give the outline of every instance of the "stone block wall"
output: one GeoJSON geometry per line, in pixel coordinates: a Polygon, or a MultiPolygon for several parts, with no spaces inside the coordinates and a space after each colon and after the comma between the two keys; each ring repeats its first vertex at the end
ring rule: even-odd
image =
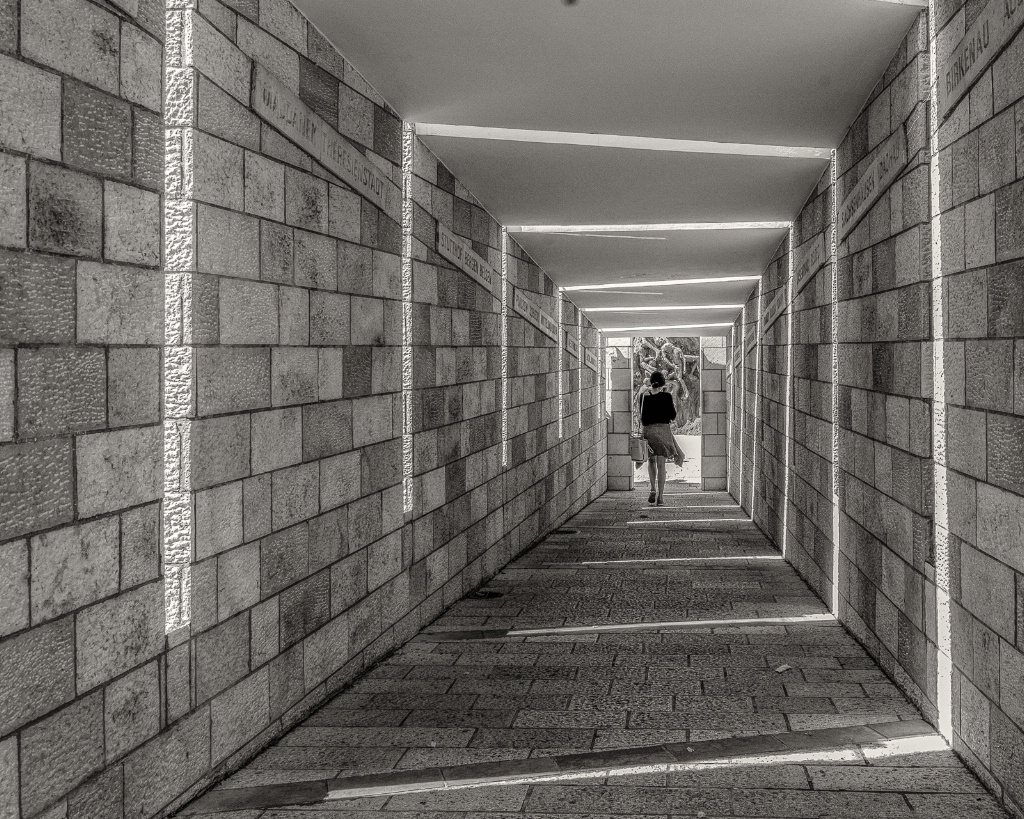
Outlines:
{"type": "Polygon", "coordinates": [[[757,329],[760,333],[759,396],[760,401],[753,445],[756,449],[756,470],[753,476],[752,494],[754,498],[753,515],[755,521],[777,544],[783,542],[783,516],[786,494],[786,475],[788,443],[786,422],[788,410],[788,311],[784,311],[772,320],[779,301],[787,299],[789,271],[788,237],[780,246],[761,279],[760,319],[757,329]]]}
{"type": "MultiPolygon", "coordinates": [[[[606,439],[599,372],[567,368],[564,435],[558,438],[556,344],[514,313],[508,316],[509,464],[502,464],[502,301],[435,253],[438,223],[463,238],[496,269],[501,269],[501,228],[423,144],[413,141],[409,261],[403,265],[403,123],[353,68],[286,0],[201,0],[196,8],[135,1],[27,0],[0,5],[0,517],[0,818],[162,817],[251,755],[605,489],[606,439]],[[253,82],[265,70],[357,153],[399,198],[377,201],[333,173],[325,156],[263,117],[253,82]],[[191,522],[183,559],[161,551],[161,528],[191,522]],[[166,477],[164,441],[183,469],[166,477]],[[182,492],[183,506],[160,507],[169,489],[182,492]],[[411,444],[411,474],[405,474],[404,444],[411,444]],[[164,55],[165,19],[175,32],[164,55]]],[[[528,291],[553,315],[555,285],[512,241],[508,285],[528,291]]],[[[596,350],[598,334],[583,318],[583,343],[596,350]]],[[[579,328],[579,314],[567,303],[566,320],[579,328]]]]}
{"type": "Polygon", "coordinates": [[[0,6],[0,817],[48,815],[98,817],[126,786],[125,767],[168,724],[162,707],[163,585],[160,576],[161,421],[161,347],[163,343],[163,284],[161,254],[163,5],[146,0],[93,3],[86,0],[25,0],[0,6]]]}
{"type": "Polygon", "coordinates": [[[759,295],[761,285],[760,281],[750,293],[744,307],[733,328],[738,344],[737,353],[739,357],[737,367],[739,378],[736,393],[738,424],[733,446],[738,447],[736,476],[737,486],[732,495],[748,515],[756,509],[755,492],[758,482],[755,478],[758,468],[755,446],[759,448],[762,396],[758,391],[760,380],[758,373],[760,358],[758,341],[760,300],[759,295]]]}
{"type": "Polygon", "coordinates": [[[831,245],[832,199],[831,170],[826,170],[814,192],[794,224],[794,248],[798,257],[809,252],[814,242],[823,240],[826,254],[825,263],[805,281],[797,279],[791,307],[793,327],[792,440],[788,521],[786,548],[787,557],[801,575],[824,601],[832,600],[833,557],[832,442],[832,278],[831,245]]]}
{"type": "Polygon", "coordinates": [[[701,487],[707,491],[721,491],[727,489],[727,475],[728,405],[726,388],[727,340],[724,336],[700,337],[700,375],[702,431],[701,440],[701,487]]]}
{"type": "MultiPolygon", "coordinates": [[[[938,132],[945,396],[945,431],[935,449],[945,451],[947,505],[936,510],[941,532],[948,532],[949,578],[952,636],[952,719],[956,749],[1004,800],[1024,816],[1024,521],[1024,274],[1024,232],[1024,84],[1021,80],[1024,34],[1018,33],[944,122],[938,132]]],[[[941,3],[937,24],[940,56],[957,43],[983,10],[979,4],[958,2],[941,3]]]]}
{"type": "Polygon", "coordinates": [[[632,397],[633,391],[632,352],[631,339],[609,339],[609,352],[612,362],[610,390],[612,411],[608,439],[608,490],[627,491],[633,489],[633,478],[635,467],[629,456],[629,438],[632,431],[632,397]]]}
{"type": "Polygon", "coordinates": [[[838,248],[839,456],[840,551],[839,590],[841,617],[926,711],[935,709],[928,656],[935,637],[927,632],[928,602],[934,598],[929,575],[934,576],[932,538],[931,346],[931,292],[927,115],[929,88],[927,17],[923,14],[904,40],[865,107],[837,151],[837,195],[841,203],[888,137],[902,130],[906,134],[908,165],[838,248]]]}
{"type": "MultiPolygon", "coordinates": [[[[832,562],[832,266],[826,263],[797,294],[793,306],[793,424],[787,557],[828,604],[837,584],[838,615],[927,717],[948,730],[955,749],[1012,811],[1024,816],[1024,714],[1019,705],[1024,687],[1024,531],[1021,527],[1024,501],[1020,452],[1024,450],[1021,391],[1024,290],[1019,267],[1024,251],[1020,227],[1024,214],[1020,136],[1024,34],[1018,32],[931,137],[929,23],[924,11],[907,35],[837,152],[838,201],[857,184],[887,138],[901,130],[906,134],[908,163],[837,249],[837,297],[838,567],[832,562]],[[931,151],[938,154],[938,242],[933,243],[931,151]]],[[[750,482],[769,484],[771,438],[772,366],[765,363],[758,395],[750,395],[753,351],[737,356],[726,387],[731,404],[742,420],[732,426],[730,462],[746,471],[729,482],[747,508],[750,482]],[[754,405],[763,408],[753,441],[761,447],[754,467],[747,450],[754,405]]],[[[985,3],[937,2],[936,49],[941,64],[982,12],[985,3]]],[[[830,177],[827,173],[793,226],[797,256],[833,222],[830,177]]],[[[771,538],[779,536],[755,506],[755,517],[771,538]]],[[[756,288],[747,304],[748,333],[756,288]]],[[[739,344],[744,331],[738,321],[733,336],[739,344]]]]}
{"type": "Polygon", "coordinates": [[[728,446],[728,460],[729,466],[727,478],[728,490],[734,499],[739,500],[743,478],[742,427],[744,416],[741,398],[745,374],[742,366],[744,342],[742,335],[742,320],[739,316],[730,330],[728,346],[728,365],[726,375],[726,385],[728,406],[727,417],[729,433],[728,446]]]}

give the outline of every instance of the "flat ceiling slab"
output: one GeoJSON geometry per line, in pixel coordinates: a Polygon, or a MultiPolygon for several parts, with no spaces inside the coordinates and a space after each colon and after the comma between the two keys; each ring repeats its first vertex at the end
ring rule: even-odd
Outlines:
{"type": "MultiPolygon", "coordinates": [[[[839,143],[922,11],[923,0],[581,0],[571,5],[559,0],[296,0],[299,7],[407,122],[457,127],[446,135],[422,133],[422,140],[501,224],[516,226],[792,221],[827,170],[827,159],[776,155],[782,147],[831,149],[839,143]],[[496,132],[466,135],[461,126],[736,144],[732,148],[658,145],[594,138],[601,148],[580,138],[546,134],[543,141],[509,141],[496,132]]],[[[739,230],[592,236],[515,233],[516,238],[559,286],[762,274],[785,236],[785,230],[739,230]]],[[[713,305],[742,303],[755,285],[754,281],[660,288],[639,294],[570,290],[568,296],[579,306],[713,305]]],[[[655,318],[645,313],[590,313],[599,328],[729,321],[719,309],[668,312],[655,318]]]]}
{"type": "Polygon", "coordinates": [[[502,224],[603,224],[740,221],[789,221],[800,208],[828,165],[824,160],[677,153],[427,136],[423,140],[502,224]]]}
{"type": "Polygon", "coordinates": [[[790,145],[834,147],[856,115],[921,8],[870,0],[643,0],[583,0],[569,7],[558,0],[421,0],[401,3],[377,0],[298,0],[297,4],[407,121],[790,145]]]}
{"type": "Polygon", "coordinates": [[[518,233],[511,234],[561,286],[591,285],[634,280],[639,281],[739,275],[761,275],[788,232],[778,229],[757,229],[623,233],[606,235],[578,234],[518,233]]]}

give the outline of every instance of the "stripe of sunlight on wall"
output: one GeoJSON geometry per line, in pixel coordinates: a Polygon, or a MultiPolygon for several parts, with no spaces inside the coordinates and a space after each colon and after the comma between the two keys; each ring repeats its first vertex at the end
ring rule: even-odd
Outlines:
{"type": "Polygon", "coordinates": [[[762,379],[761,374],[763,350],[762,324],[763,320],[762,313],[763,279],[758,281],[757,308],[757,317],[755,335],[754,410],[753,414],[751,484],[750,511],[750,520],[756,520],[757,486],[757,461],[758,445],[757,440],[760,414],[761,392],[762,379]]]}
{"type": "Polygon", "coordinates": [[[403,513],[413,512],[413,437],[412,433],[413,365],[412,331],[413,299],[413,213],[412,186],[415,127],[412,123],[403,122],[402,167],[402,248],[401,252],[402,302],[402,468],[403,513]]]}
{"type": "Polygon", "coordinates": [[[727,376],[731,397],[727,404],[726,427],[726,447],[727,451],[726,472],[726,489],[731,486],[733,467],[733,447],[734,443],[732,429],[732,419],[729,413],[735,413],[736,380],[735,374],[736,329],[734,324],[730,329],[730,337],[727,355],[727,376]]]}
{"type": "Polygon", "coordinates": [[[577,307],[577,314],[578,318],[577,331],[578,356],[577,367],[577,385],[578,399],[577,403],[578,427],[578,431],[582,433],[583,427],[583,374],[584,360],[583,333],[583,313],[577,307]]]}
{"type": "Polygon", "coordinates": [[[936,29],[937,17],[936,0],[929,0],[928,19],[930,81],[930,126],[929,143],[931,260],[932,330],[932,420],[934,484],[934,532],[936,603],[936,701],[940,734],[949,742],[953,742],[952,711],[952,635],[950,593],[951,583],[947,459],[946,383],[944,367],[945,346],[944,297],[942,274],[941,187],[938,129],[939,125],[937,76],[936,29]]]}
{"type": "Polygon", "coordinates": [[[739,416],[739,457],[738,496],[737,501],[742,511],[743,505],[743,497],[744,481],[743,476],[745,421],[746,369],[745,365],[746,347],[746,317],[747,311],[745,303],[741,313],[740,324],[741,342],[739,363],[740,371],[740,402],[737,408],[739,416]]]}
{"type": "Polygon", "coordinates": [[[837,151],[833,149],[830,168],[832,197],[831,214],[831,264],[832,268],[831,291],[831,369],[832,385],[831,408],[832,434],[831,446],[832,466],[832,583],[830,609],[834,616],[839,617],[840,522],[839,481],[839,366],[838,343],[838,223],[837,156],[837,151]]]}
{"type": "Polygon", "coordinates": [[[794,408],[793,379],[794,354],[793,347],[793,328],[795,273],[794,254],[794,229],[791,224],[789,231],[788,245],[787,308],[787,365],[784,410],[786,414],[784,427],[785,431],[784,444],[786,448],[784,465],[784,497],[783,520],[780,548],[783,558],[787,555],[790,491],[792,464],[792,424],[794,408]]]}
{"type": "Polygon", "coordinates": [[[194,530],[191,455],[192,419],[194,415],[195,375],[192,318],[194,274],[196,262],[196,208],[193,198],[194,129],[196,124],[196,73],[194,65],[190,10],[169,2],[165,17],[167,44],[165,51],[165,136],[164,279],[163,430],[164,438],[161,560],[165,586],[165,630],[167,634],[189,625],[191,618],[191,564],[194,530]]]}
{"type": "Polygon", "coordinates": [[[501,466],[506,467],[509,461],[509,347],[508,343],[509,291],[508,275],[509,263],[508,232],[505,227],[500,227],[501,247],[501,280],[502,284],[501,299],[501,466]]]}
{"type": "Polygon", "coordinates": [[[564,346],[563,315],[564,295],[560,287],[557,293],[557,363],[558,423],[558,438],[562,439],[564,435],[565,384],[564,363],[564,346]]]}

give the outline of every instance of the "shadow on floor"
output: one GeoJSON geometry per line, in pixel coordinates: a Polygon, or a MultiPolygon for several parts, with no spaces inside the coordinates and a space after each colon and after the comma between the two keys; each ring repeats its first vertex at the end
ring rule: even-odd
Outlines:
{"type": "Polygon", "coordinates": [[[936,817],[993,818],[1007,815],[758,531],[726,493],[701,491],[677,481],[667,486],[665,507],[650,508],[643,493],[607,493],[499,574],[486,586],[500,597],[462,600],[418,636],[213,791],[188,807],[186,814],[237,819],[314,819],[385,816],[588,817],[936,817]]]}

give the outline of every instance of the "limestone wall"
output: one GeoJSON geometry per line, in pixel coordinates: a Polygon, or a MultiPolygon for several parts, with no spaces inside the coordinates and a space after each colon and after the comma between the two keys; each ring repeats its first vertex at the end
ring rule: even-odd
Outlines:
{"type": "Polygon", "coordinates": [[[934,712],[934,695],[929,696],[929,642],[934,646],[934,635],[927,634],[928,601],[935,597],[928,580],[934,576],[934,551],[931,545],[932,515],[930,320],[931,296],[927,114],[929,95],[927,18],[923,14],[904,40],[865,107],[837,151],[837,193],[840,204],[875,158],[888,138],[902,130],[906,137],[908,163],[898,178],[838,247],[838,391],[840,542],[839,591],[841,616],[926,712],[934,712]]]}
{"type": "Polygon", "coordinates": [[[137,778],[133,763],[142,745],[165,728],[164,599],[159,547],[162,484],[161,373],[164,292],[161,259],[163,6],[148,0],[96,4],[83,0],[29,0],[0,6],[0,817],[38,816],[57,801],[70,817],[100,817],[137,778]]]}
{"type": "Polygon", "coordinates": [[[831,172],[827,170],[794,225],[794,252],[801,261],[808,257],[816,242],[821,242],[826,256],[817,272],[811,269],[811,261],[803,272],[794,269],[794,294],[791,308],[793,321],[791,456],[787,542],[787,558],[822,599],[831,602],[833,573],[832,498],[832,296],[831,233],[832,211],[831,172]]]}
{"type": "MultiPolygon", "coordinates": [[[[1024,34],[1018,32],[943,123],[938,135],[939,162],[946,434],[942,436],[947,467],[946,506],[937,505],[936,515],[948,531],[952,648],[952,719],[957,749],[986,781],[1024,814],[1024,477],[1021,458],[1024,451],[1024,219],[1024,84],[1020,67],[1024,58],[1024,34]]],[[[938,22],[940,56],[957,43],[983,10],[979,3],[943,2],[938,22]]]]}
{"type": "Polygon", "coordinates": [[[755,360],[759,391],[759,399],[753,444],[756,449],[756,479],[753,485],[753,518],[761,529],[769,533],[775,542],[782,542],[787,457],[786,420],[788,409],[788,312],[777,313],[779,307],[788,297],[789,251],[788,238],[778,249],[773,260],[766,270],[761,281],[760,316],[754,332],[760,332],[760,358],[755,360]]]}
{"type": "Polygon", "coordinates": [[[701,337],[700,379],[702,432],[701,437],[701,488],[707,491],[722,491],[727,489],[727,465],[728,409],[726,387],[727,341],[726,337],[701,337]]]}
{"type": "MultiPolygon", "coordinates": [[[[604,489],[606,435],[599,374],[566,356],[563,434],[559,438],[556,342],[510,312],[504,381],[502,291],[485,288],[435,252],[437,223],[452,231],[497,270],[502,268],[502,230],[465,188],[404,126],[394,111],[286,0],[200,0],[197,8],[124,0],[115,6],[83,0],[28,0],[0,5],[0,654],[0,817],[160,817],[243,761],[604,489]],[[272,117],[286,105],[352,154],[346,161],[368,169],[376,187],[361,188],[322,144],[272,117]],[[502,460],[503,384],[507,384],[508,462],[502,460]],[[403,179],[403,139],[414,140],[410,179],[403,179]],[[404,248],[403,216],[412,232],[404,248]]],[[[555,315],[554,283],[510,240],[507,280],[555,315]]],[[[565,326],[595,350],[597,331],[566,302],[565,326]]]]}
{"type": "MultiPolygon", "coordinates": [[[[1024,304],[1020,262],[1024,256],[1020,137],[1024,35],[1018,31],[931,137],[929,23],[926,11],[912,27],[837,151],[837,198],[842,204],[895,134],[906,134],[907,162],[837,249],[837,413],[832,413],[832,263],[826,263],[797,294],[793,307],[793,408],[786,556],[828,604],[835,590],[839,616],[899,685],[950,738],[956,750],[1006,804],[1020,813],[1024,798],[1024,607],[1023,487],[1021,461],[1024,439],[1020,394],[1024,304]],[[838,435],[838,501],[832,509],[832,432],[838,435]],[[837,513],[839,562],[834,566],[833,511],[837,513]],[[929,165],[937,151],[937,177],[929,165]],[[938,183],[933,213],[932,178],[938,183]]],[[[726,388],[734,411],[729,462],[745,471],[730,477],[730,489],[749,511],[752,483],[755,520],[782,547],[777,528],[760,504],[774,505],[778,428],[764,408],[776,400],[771,337],[762,355],[761,387],[751,388],[752,351],[736,359],[726,388]],[[751,434],[756,406],[761,417],[751,434]]],[[[834,222],[830,173],[825,175],[793,226],[796,259],[834,222]]],[[[986,3],[938,2],[936,47],[940,66],[984,10],[986,3]]],[[[747,302],[747,334],[756,288],[747,302]]],[[[774,277],[770,268],[762,285],[766,292],[774,277]]],[[[739,345],[742,319],[733,332],[739,345]]]]}
{"type": "Polygon", "coordinates": [[[618,339],[620,343],[609,348],[612,359],[611,380],[611,420],[608,439],[608,486],[610,490],[623,491],[632,490],[634,485],[633,480],[636,466],[629,457],[629,441],[633,428],[632,407],[633,385],[633,357],[630,339],[618,339]]]}

